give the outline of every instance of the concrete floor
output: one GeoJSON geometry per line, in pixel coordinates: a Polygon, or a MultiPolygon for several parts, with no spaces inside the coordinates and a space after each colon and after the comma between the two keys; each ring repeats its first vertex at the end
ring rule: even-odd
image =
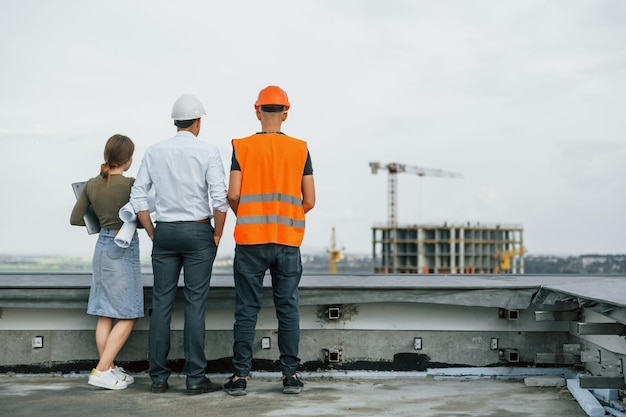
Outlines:
{"type": "MultiPolygon", "coordinates": [[[[174,416],[199,417],[221,416],[226,417],[327,416],[339,417],[345,416],[496,417],[581,417],[587,416],[567,388],[547,387],[529,387],[521,380],[472,379],[399,376],[391,378],[375,375],[365,378],[361,376],[321,377],[312,374],[303,376],[305,389],[300,395],[283,395],[279,375],[258,373],[248,382],[248,396],[233,397],[221,392],[192,396],[184,395],[185,379],[177,375],[170,378],[170,390],[164,394],[151,394],[150,379],[144,374],[135,374],[135,383],[125,390],[111,391],[87,385],[87,375],[63,376],[43,375],[0,375],[0,417],[60,416],[166,417],[174,416]]],[[[226,375],[209,375],[214,382],[222,382],[226,375]]]]}

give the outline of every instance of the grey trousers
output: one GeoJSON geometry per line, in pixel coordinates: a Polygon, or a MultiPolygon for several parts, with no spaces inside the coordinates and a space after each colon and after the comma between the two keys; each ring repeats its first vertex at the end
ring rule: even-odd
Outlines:
{"type": "Polygon", "coordinates": [[[170,348],[170,325],[181,269],[184,275],[184,349],[185,363],[183,371],[187,376],[187,386],[200,384],[204,381],[206,364],[205,345],[205,312],[213,264],[217,250],[213,236],[214,229],[210,223],[190,222],[158,222],[155,228],[152,253],[152,260],[154,280],[152,299],[152,314],[150,318],[149,341],[149,374],[154,384],[165,383],[172,372],[166,363],[170,348]]]}

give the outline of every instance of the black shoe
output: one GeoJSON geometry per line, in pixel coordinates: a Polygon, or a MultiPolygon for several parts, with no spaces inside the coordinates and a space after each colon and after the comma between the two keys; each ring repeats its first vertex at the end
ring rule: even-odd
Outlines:
{"type": "Polygon", "coordinates": [[[160,384],[152,383],[151,388],[151,392],[154,393],[163,393],[167,391],[169,387],[168,383],[166,382],[160,384]]]}
{"type": "Polygon", "coordinates": [[[222,385],[211,382],[210,379],[206,378],[203,383],[199,385],[187,386],[186,393],[188,395],[195,395],[205,393],[219,391],[223,389],[222,385]]]}
{"type": "Polygon", "coordinates": [[[283,379],[283,394],[298,394],[302,391],[304,383],[300,379],[295,376],[288,376],[283,379]]]}
{"type": "Polygon", "coordinates": [[[234,381],[235,375],[233,375],[224,386],[224,391],[230,395],[237,396],[242,396],[247,394],[246,390],[247,382],[245,377],[240,377],[234,381]]]}

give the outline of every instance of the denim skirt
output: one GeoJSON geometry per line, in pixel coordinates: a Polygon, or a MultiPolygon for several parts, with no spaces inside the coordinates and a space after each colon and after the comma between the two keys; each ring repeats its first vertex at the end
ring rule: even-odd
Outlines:
{"type": "Polygon", "coordinates": [[[120,319],[132,319],[144,316],[144,303],[139,254],[139,239],[136,231],[128,248],[121,248],[114,241],[115,234],[113,230],[107,229],[101,229],[96,245],[92,264],[93,270],[93,277],[89,297],[87,314],[120,319]]]}

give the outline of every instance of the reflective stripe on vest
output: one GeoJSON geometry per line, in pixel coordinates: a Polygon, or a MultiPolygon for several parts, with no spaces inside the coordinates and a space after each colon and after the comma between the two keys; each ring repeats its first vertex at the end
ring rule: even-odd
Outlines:
{"type": "Polygon", "coordinates": [[[238,218],[237,224],[242,225],[261,224],[265,224],[276,223],[281,225],[293,227],[298,228],[305,228],[305,220],[297,220],[291,219],[283,216],[271,215],[267,216],[247,216],[238,218]]]}
{"type": "Polygon", "coordinates": [[[273,193],[269,194],[253,194],[245,195],[240,197],[239,204],[245,203],[256,202],[269,202],[274,201],[283,202],[291,204],[298,206],[302,206],[302,200],[289,195],[278,193],[273,193]]]}

